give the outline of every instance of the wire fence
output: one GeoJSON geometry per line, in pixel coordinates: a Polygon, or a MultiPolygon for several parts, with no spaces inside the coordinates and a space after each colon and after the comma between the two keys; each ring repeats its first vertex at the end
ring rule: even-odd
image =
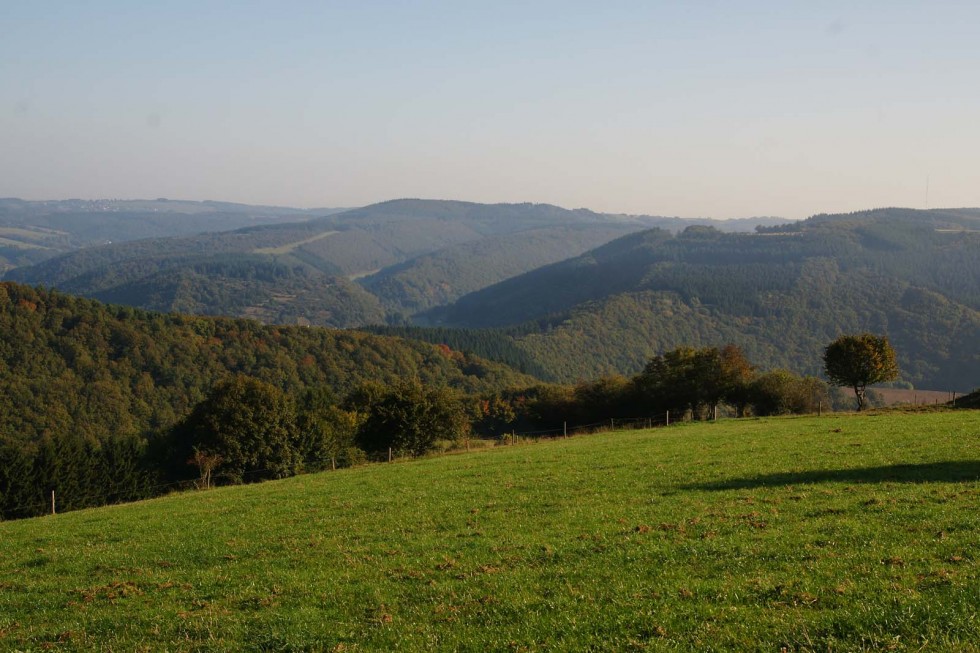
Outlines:
{"type": "MultiPolygon", "coordinates": [[[[202,479],[188,479],[163,483],[138,483],[114,491],[90,490],[81,492],[62,492],[59,499],[58,490],[49,490],[50,495],[37,500],[11,505],[1,505],[0,522],[6,517],[15,519],[38,516],[59,512],[59,501],[66,511],[120,504],[159,497],[175,491],[202,489],[202,479]]],[[[559,439],[622,430],[637,430],[664,427],[687,418],[686,414],[673,416],[669,412],[657,415],[642,417],[619,417],[590,423],[569,425],[566,420],[560,427],[532,430],[514,430],[480,436],[476,439],[494,440],[497,445],[509,446],[524,443],[559,439]]],[[[242,472],[239,476],[242,483],[283,477],[281,469],[256,469],[242,472]]],[[[338,468],[336,459],[307,461],[316,472],[338,468]]],[[[386,454],[382,452],[371,462],[391,462],[405,458],[389,450],[386,454]]],[[[933,402],[913,402],[912,405],[927,405],[940,402],[933,397],[933,402]]],[[[952,403],[957,397],[957,393],[951,393],[952,403]]]]}
{"type": "MultiPolygon", "coordinates": [[[[201,479],[188,479],[173,482],[139,484],[115,491],[95,491],[66,493],[62,491],[60,500],[57,489],[50,491],[51,495],[39,500],[3,507],[3,513],[16,519],[57,513],[59,501],[68,511],[126,503],[159,497],[174,491],[183,491],[202,488],[201,479]]],[[[561,427],[533,430],[511,431],[487,436],[482,439],[495,439],[498,444],[507,446],[543,440],[552,440],[622,430],[639,430],[668,426],[674,421],[669,412],[658,415],[643,417],[619,417],[590,423],[569,425],[566,421],[561,427]]],[[[239,475],[241,482],[270,479],[281,473],[282,469],[255,469],[244,471],[239,475]]],[[[308,461],[318,472],[336,468],[336,459],[308,461]]],[[[394,451],[388,450],[387,455],[383,453],[372,462],[392,462],[403,457],[393,455],[394,451]]]]}
{"type": "Polygon", "coordinates": [[[73,492],[50,490],[48,496],[33,502],[4,506],[4,512],[17,518],[36,516],[47,513],[53,514],[59,511],[70,511],[133,502],[161,496],[171,491],[193,489],[195,485],[194,481],[177,481],[165,483],[141,485],[139,487],[107,492],[90,490],[81,492],[73,492]]]}
{"type": "Polygon", "coordinates": [[[630,430],[649,429],[670,424],[670,416],[668,412],[658,416],[642,417],[620,417],[591,423],[570,425],[566,422],[560,427],[519,432],[515,430],[496,435],[496,437],[506,442],[508,440],[518,442],[522,439],[526,440],[557,439],[573,436],[586,435],[617,430],[630,430]]]}

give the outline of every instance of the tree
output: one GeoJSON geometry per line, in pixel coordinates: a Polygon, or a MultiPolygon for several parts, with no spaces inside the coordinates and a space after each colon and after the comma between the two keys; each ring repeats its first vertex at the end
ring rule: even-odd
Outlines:
{"type": "Polygon", "coordinates": [[[676,416],[682,416],[688,409],[695,413],[698,407],[703,401],[699,376],[699,359],[698,350],[688,347],[680,347],[650,359],[641,374],[636,377],[636,382],[647,411],[661,413],[668,410],[676,416]]]}
{"type": "Polygon", "coordinates": [[[766,372],[754,379],[750,386],[749,397],[753,415],[758,416],[780,415],[790,413],[790,401],[791,389],[797,379],[795,375],[786,370],[777,369],[766,372]]]}
{"type": "Polygon", "coordinates": [[[292,402],[284,392],[272,385],[244,375],[237,375],[218,384],[209,394],[174,431],[176,450],[175,460],[186,465],[188,460],[204,473],[194,455],[217,457],[221,460],[211,467],[217,478],[234,483],[286,477],[295,474],[300,464],[299,446],[295,409],[292,402]]]}
{"type": "Polygon", "coordinates": [[[851,387],[854,391],[859,411],[864,409],[867,385],[888,381],[898,377],[898,369],[895,352],[886,337],[867,333],[857,335],[843,335],[827,346],[823,357],[826,375],[832,384],[843,387],[851,387]]]}
{"type": "Polygon", "coordinates": [[[374,392],[354,392],[360,397],[371,397],[372,403],[367,406],[359,406],[360,410],[366,411],[368,415],[358,435],[358,442],[364,450],[371,452],[382,452],[390,449],[416,456],[423,454],[433,449],[437,440],[455,440],[467,433],[470,425],[465,409],[457,394],[446,388],[431,388],[424,386],[417,380],[398,382],[378,395],[374,392]]]}
{"type": "Polygon", "coordinates": [[[299,439],[299,450],[305,472],[316,471],[355,464],[363,459],[364,453],[355,447],[356,434],[364,418],[363,414],[353,411],[347,411],[336,405],[333,393],[327,388],[323,386],[307,390],[300,398],[298,407],[297,420],[299,439]]]}
{"type": "Polygon", "coordinates": [[[757,416],[816,413],[822,405],[830,409],[831,403],[825,382],[813,377],[800,377],[786,370],[777,369],[759,375],[748,385],[749,402],[752,408],[752,413],[757,416]]]}
{"type": "Polygon", "coordinates": [[[572,418],[578,422],[583,423],[606,421],[611,418],[629,415],[634,412],[634,386],[630,380],[620,375],[605,375],[591,382],[581,382],[574,387],[574,400],[576,409],[572,414],[572,418]]]}
{"type": "Polygon", "coordinates": [[[648,409],[657,412],[668,410],[678,415],[690,410],[693,417],[708,416],[722,400],[728,400],[737,406],[739,414],[743,411],[746,401],[747,386],[755,370],[736,345],[729,345],[720,350],[714,347],[699,348],[681,347],[667,352],[650,360],[642,373],[633,380],[648,409]]]}
{"type": "Polygon", "coordinates": [[[217,454],[209,454],[200,450],[195,448],[192,456],[187,462],[188,465],[192,465],[198,468],[200,477],[198,484],[199,489],[210,489],[212,485],[212,475],[215,468],[219,466],[222,461],[222,457],[217,454]]]}
{"type": "Polygon", "coordinates": [[[512,403],[497,393],[488,398],[479,400],[475,409],[474,422],[474,429],[481,433],[500,437],[503,433],[511,431],[518,416],[512,403]]]}
{"type": "Polygon", "coordinates": [[[755,367],[745,356],[741,349],[736,345],[728,344],[720,352],[720,367],[722,382],[723,399],[736,408],[736,417],[744,417],[746,406],[749,402],[750,386],[756,373],[755,367]]]}

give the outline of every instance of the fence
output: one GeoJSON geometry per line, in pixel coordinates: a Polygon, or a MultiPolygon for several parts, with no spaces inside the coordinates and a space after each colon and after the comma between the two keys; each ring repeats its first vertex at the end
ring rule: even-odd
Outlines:
{"type": "Polygon", "coordinates": [[[671,423],[670,412],[658,416],[644,417],[621,417],[587,424],[569,425],[566,421],[562,427],[530,431],[513,431],[497,436],[506,443],[518,443],[521,438],[534,440],[547,439],[559,439],[572,436],[592,434],[617,430],[635,430],[666,426],[671,423]]]}
{"type": "MultiPolygon", "coordinates": [[[[619,430],[637,430],[668,426],[672,423],[686,419],[686,415],[672,417],[669,411],[662,414],[645,417],[619,417],[592,423],[571,425],[566,422],[560,427],[520,432],[514,431],[497,435],[498,440],[505,445],[514,445],[524,441],[553,440],[619,430]]],[[[165,483],[143,485],[133,488],[95,495],[74,495],[70,497],[70,510],[90,508],[142,500],[161,496],[171,491],[189,490],[199,488],[199,480],[185,480],[165,483]]],[[[3,507],[4,513],[14,519],[41,515],[47,513],[53,514],[57,512],[58,498],[54,490],[51,495],[30,503],[3,507]]],[[[275,470],[249,470],[243,474],[244,482],[275,470]]],[[[395,458],[391,449],[377,457],[376,462],[393,462],[395,458]]],[[[331,468],[336,469],[335,460],[319,461],[325,471],[328,461],[331,468]]],[[[716,410],[712,418],[717,419],[718,415],[716,410]]]]}

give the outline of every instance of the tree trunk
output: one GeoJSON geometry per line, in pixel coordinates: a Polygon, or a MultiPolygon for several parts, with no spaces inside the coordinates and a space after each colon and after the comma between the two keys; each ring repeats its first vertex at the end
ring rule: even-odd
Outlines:
{"type": "Polygon", "coordinates": [[[859,412],[863,410],[865,403],[865,386],[854,386],[854,389],[857,401],[857,411],[859,412]]]}

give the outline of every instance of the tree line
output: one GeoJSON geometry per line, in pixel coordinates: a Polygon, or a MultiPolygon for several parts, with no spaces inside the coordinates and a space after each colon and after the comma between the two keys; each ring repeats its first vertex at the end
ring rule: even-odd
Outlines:
{"type": "Polygon", "coordinates": [[[674,419],[708,419],[719,406],[734,416],[808,413],[842,404],[841,392],[814,377],[801,377],[784,370],[759,372],[736,345],[722,347],[678,348],[652,358],[642,372],[632,377],[607,376],[573,385],[544,384],[480,393],[469,393],[440,384],[424,384],[417,376],[386,383],[368,379],[341,396],[325,384],[292,391],[246,374],[232,374],[219,381],[186,415],[152,439],[124,433],[104,439],[48,435],[31,444],[0,437],[0,513],[5,519],[48,513],[48,494],[54,491],[63,510],[145,498],[180,488],[255,482],[353,465],[391,455],[419,456],[469,437],[501,438],[515,431],[543,430],[625,417],[660,416],[669,411],[674,419]]]}
{"type": "Polygon", "coordinates": [[[260,380],[299,400],[308,390],[345,396],[368,379],[391,385],[401,378],[417,378],[427,386],[456,388],[463,393],[477,394],[532,383],[532,379],[500,364],[420,342],[349,331],[262,325],[249,320],[168,315],[101,303],[54,291],[0,282],[0,517],[21,517],[48,511],[52,489],[65,509],[141,498],[167,489],[180,479],[160,471],[164,466],[161,450],[170,433],[226,379],[240,374],[260,380]]]}
{"type": "Polygon", "coordinates": [[[503,433],[550,429],[617,418],[672,414],[703,418],[719,403],[735,414],[758,415],[809,411],[838,402],[834,390],[818,380],[780,371],[758,372],[738,348],[678,348],[650,359],[642,372],[632,377],[610,376],[570,385],[547,384],[449,347],[359,333],[295,327],[265,327],[250,321],[155,314],[125,307],[113,307],[47,290],[0,283],[0,516],[10,519],[48,512],[52,490],[63,510],[149,497],[178,487],[254,481],[349,465],[388,454],[419,455],[466,437],[501,437],[503,433]]]}

